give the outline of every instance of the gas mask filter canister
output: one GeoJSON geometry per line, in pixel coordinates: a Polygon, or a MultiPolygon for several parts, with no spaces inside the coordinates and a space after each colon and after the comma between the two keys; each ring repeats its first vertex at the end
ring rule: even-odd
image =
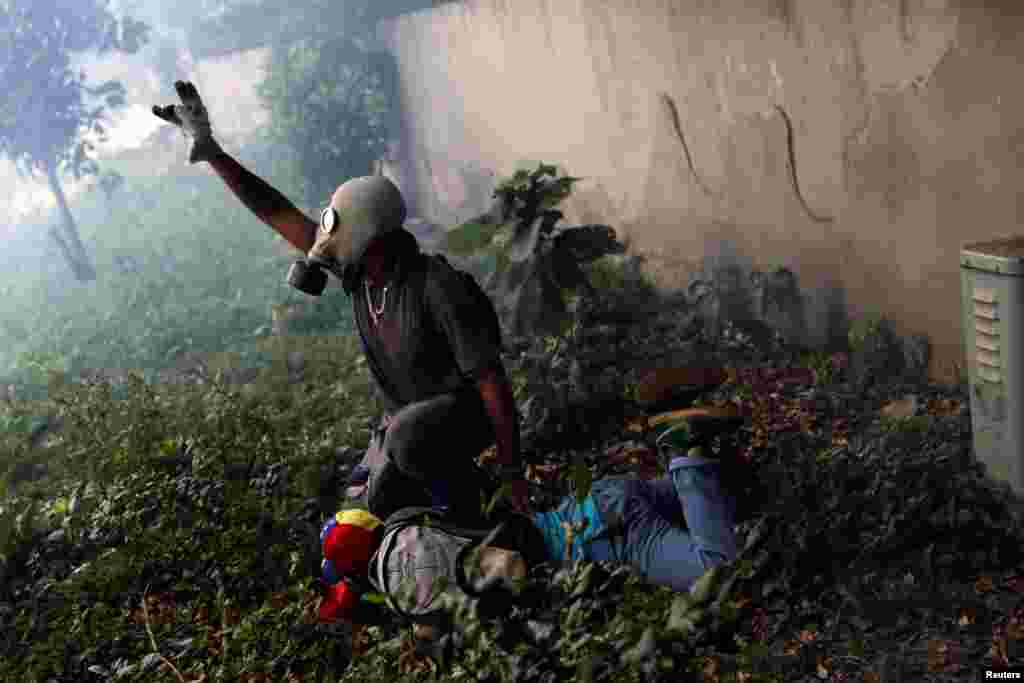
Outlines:
{"type": "MultiPolygon", "coordinates": [[[[322,264],[308,258],[296,261],[289,269],[286,279],[287,283],[294,288],[308,295],[315,296],[321,296],[326,287],[328,276],[322,264]]],[[[339,223],[336,211],[331,207],[327,207],[321,212],[320,231],[325,235],[332,234],[339,223]]],[[[343,282],[348,278],[342,277],[343,282]]]]}
{"type": "Polygon", "coordinates": [[[321,296],[326,287],[328,277],[327,273],[317,264],[310,263],[305,260],[297,260],[289,269],[286,280],[289,285],[306,294],[313,296],[321,296]]]}

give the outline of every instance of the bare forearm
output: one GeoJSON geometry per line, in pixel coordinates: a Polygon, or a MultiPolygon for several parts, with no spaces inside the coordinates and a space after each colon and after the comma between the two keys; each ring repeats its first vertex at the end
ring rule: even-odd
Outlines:
{"type": "Polygon", "coordinates": [[[480,574],[486,580],[498,580],[502,582],[508,587],[512,586],[514,582],[523,580],[527,574],[527,566],[521,553],[486,545],[480,552],[480,574]]]}
{"type": "Polygon", "coordinates": [[[478,381],[478,386],[489,416],[494,427],[497,452],[497,466],[516,466],[521,464],[519,425],[518,415],[511,387],[503,371],[496,368],[484,372],[478,381]]]}
{"type": "Polygon", "coordinates": [[[290,243],[305,254],[312,247],[315,239],[316,224],[308,218],[283,195],[265,181],[249,171],[231,156],[224,152],[219,152],[209,163],[237,198],[261,220],[280,234],[290,243]]]}

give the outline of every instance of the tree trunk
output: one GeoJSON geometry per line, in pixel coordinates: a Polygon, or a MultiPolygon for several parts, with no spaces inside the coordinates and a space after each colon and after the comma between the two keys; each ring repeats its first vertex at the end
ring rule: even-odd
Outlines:
{"type": "Polygon", "coordinates": [[[75,221],[69,209],[54,163],[46,163],[46,172],[48,181],[62,215],[64,226],[63,236],[53,227],[49,233],[61,249],[76,278],[80,282],[92,281],[96,279],[96,272],[80,239],[75,221]]]}

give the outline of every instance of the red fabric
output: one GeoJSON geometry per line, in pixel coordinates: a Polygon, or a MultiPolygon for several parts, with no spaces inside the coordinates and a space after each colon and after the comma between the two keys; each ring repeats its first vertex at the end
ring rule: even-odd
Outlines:
{"type": "Polygon", "coordinates": [[[357,526],[346,524],[337,524],[328,534],[324,541],[322,549],[324,557],[332,562],[339,574],[365,574],[368,570],[370,560],[374,551],[374,539],[372,531],[357,526]]]}
{"type": "Polygon", "coordinates": [[[330,622],[347,619],[359,603],[360,597],[359,592],[343,581],[342,581],[329,587],[327,596],[323,599],[318,612],[318,617],[321,622],[330,622]]]}

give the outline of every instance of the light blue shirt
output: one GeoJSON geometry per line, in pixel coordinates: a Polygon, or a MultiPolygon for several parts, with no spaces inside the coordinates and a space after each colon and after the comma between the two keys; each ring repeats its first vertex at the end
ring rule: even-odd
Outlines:
{"type": "Polygon", "coordinates": [[[575,497],[570,496],[556,509],[546,512],[536,513],[534,519],[544,538],[550,560],[556,564],[563,564],[565,557],[565,532],[561,523],[566,522],[575,526],[586,519],[586,527],[576,535],[571,552],[570,561],[585,559],[584,547],[596,536],[605,530],[606,526],[592,495],[588,495],[579,505],[575,497]]]}

